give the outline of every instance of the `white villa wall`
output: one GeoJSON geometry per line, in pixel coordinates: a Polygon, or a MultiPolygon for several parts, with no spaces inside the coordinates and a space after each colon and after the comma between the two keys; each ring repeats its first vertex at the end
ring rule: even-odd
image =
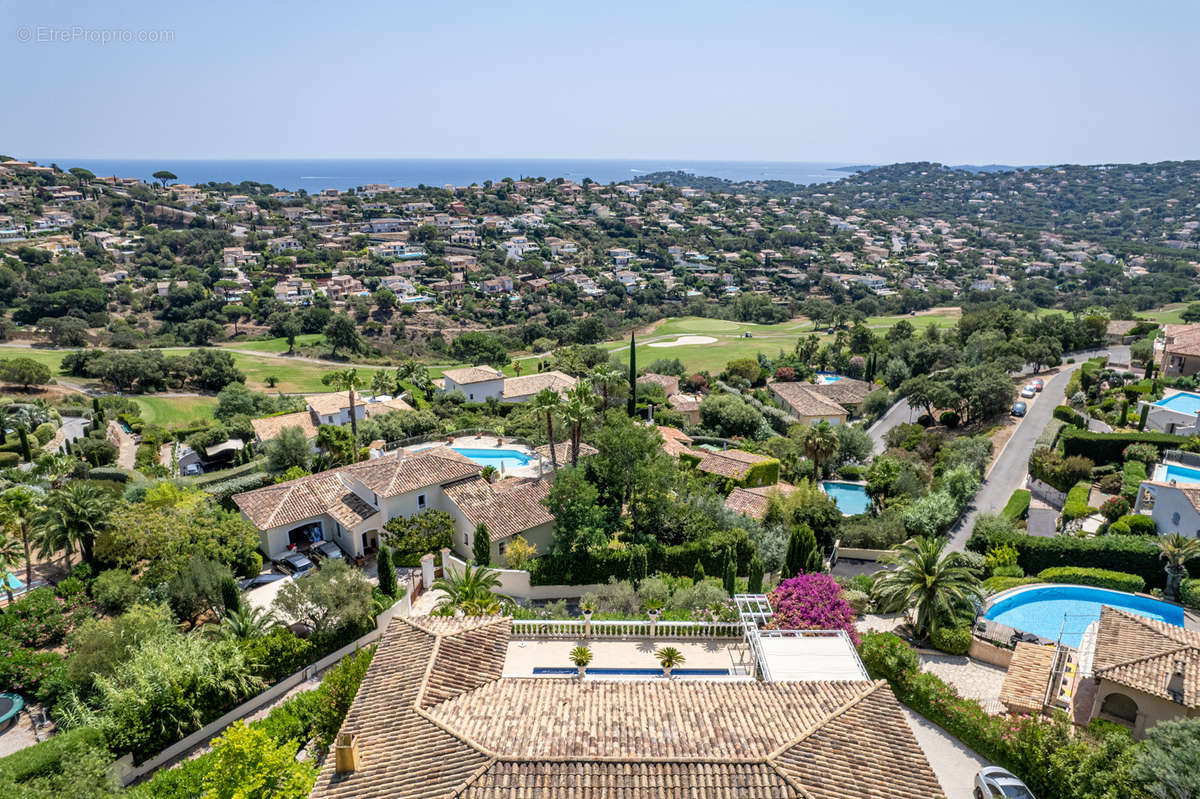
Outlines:
{"type": "MultiPolygon", "coordinates": [[[[577,598],[585,594],[597,591],[602,586],[598,584],[582,585],[557,585],[531,586],[528,570],[495,569],[500,580],[500,585],[495,592],[521,602],[551,600],[569,598],[577,598]]],[[[442,550],[444,568],[456,573],[461,573],[466,564],[466,560],[442,550]]]]}
{"type": "Polygon", "coordinates": [[[504,379],[502,378],[463,385],[456,384],[450,377],[445,377],[445,392],[460,390],[466,394],[468,401],[477,402],[484,401],[490,397],[502,399],[503,395],[504,379]]]}
{"type": "Polygon", "coordinates": [[[1139,401],[1139,415],[1143,406],[1148,407],[1146,428],[1153,431],[1182,435],[1192,435],[1200,430],[1200,414],[1190,414],[1144,401],[1139,401]]]}
{"type": "Polygon", "coordinates": [[[1151,487],[1143,484],[1141,489],[1142,493],[1139,497],[1139,506],[1143,503],[1145,493],[1153,491],[1154,503],[1151,515],[1158,528],[1159,534],[1166,535],[1175,532],[1193,538],[1200,537],[1200,514],[1180,488],[1160,485],[1151,487]]]}

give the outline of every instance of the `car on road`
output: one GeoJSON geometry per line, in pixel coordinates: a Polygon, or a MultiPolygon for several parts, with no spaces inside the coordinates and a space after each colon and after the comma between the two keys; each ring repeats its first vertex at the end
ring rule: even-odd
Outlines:
{"type": "Polygon", "coordinates": [[[338,545],[330,541],[322,541],[312,545],[307,553],[309,557],[315,557],[318,561],[322,563],[327,560],[339,560],[344,559],[344,553],[338,545]]]}
{"type": "Polygon", "coordinates": [[[301,553],[295,552],[291,552],[278,559],[276,562],[277,567],[286,574],[294,578],[299,578],[309,573],[314,569],[315,565],[311,559],[301,553]]]}
{"type": "Polygon", "coordinates": [[[1029,385],[1033,386],[1037,392],[1041,392],[1044,387],[1044,381],[1040,378],[1034,378],[1029,381],[1029,385]]]}
{"type": "Polygon", "coordinates": [[[1023,387],[1019,395],[1024,398],[1032,398],[1037,394],[1037,389],[1031,384],[1023,387]]]}
{"type": "Polygon", "coordinates": [[[975,776],[973,794],[974,799],[1037,799],[1034,795],[1020,779],[1005,769],[995,766],[987,766],[979,771],[975,776]]]}
{"type": "Polygon", "coordinates": [[[1027,409],[1027,403],[1020,401],[1016,401],[1011,408],[1011,415],[1018,417],[1022,417],[1026,415],[1027,409]]]}

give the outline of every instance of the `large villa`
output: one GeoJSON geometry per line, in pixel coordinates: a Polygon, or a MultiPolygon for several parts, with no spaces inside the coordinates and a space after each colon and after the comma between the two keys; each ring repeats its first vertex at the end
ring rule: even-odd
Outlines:
{"type": "MultiPolygon", "coordinates": [[[[810,634],[780,639],[775,654],[756,648],[759,657],[800,667],[775,679],[736,674],[674,678],[609,675],[531,676],[529,663],[563,666],[561,650],[575,641],[555,641],[552,631],[538,632],[532,623],[499,618],[396,617],[386,631],[311,795],[316,799],[375,796],[502,798],[533,797],[633,799],[671,796],[773,799],[928,799],[945,796],[894,695],[885,682],[868,680],[849,641],[809,641],[810,634]],[[789,641],[801,648],[787,658],[789,641]]],[[[598,663],[651,662],[656,636],[648,629],[644,635],[591,641],[598,663]]],[[[733,641],[695,639],[674,645],[710,652],[718,661],[747,641],[739,637],[733,641]]]]}

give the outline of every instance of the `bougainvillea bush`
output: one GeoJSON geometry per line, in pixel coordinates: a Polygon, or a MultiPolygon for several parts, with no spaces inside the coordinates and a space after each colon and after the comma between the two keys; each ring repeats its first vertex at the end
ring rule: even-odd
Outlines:
{"type": "Polygon", "coordinates": [[[859,638],[854,626],[856,611],[843,596],[841,588],[832,576],[821,573],[803,573],[783,581],[769,596],[774,615],[774,625],[780,629],[845,630],[857,646],[859,638]]]}

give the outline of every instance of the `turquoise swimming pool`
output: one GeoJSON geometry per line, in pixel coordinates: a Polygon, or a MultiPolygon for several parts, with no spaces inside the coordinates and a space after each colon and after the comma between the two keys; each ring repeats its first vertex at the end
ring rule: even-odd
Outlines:
{"type": "Polygon", "coordinates": [[[1200,394],[1196,394],[1187,392],[1181,392],[1162,398],[1153,404],[1157,406],[1182,413],[1191,414],[1195,414],[1200,411],[1200,394]]]}
{"type": "Polygon", "coordinates": [[[1176,464],[1159,464],[1155,471],[1154,479],[1163,482],[1169,482],[1173,480],[1180,484],[1193,484],[1200,483],[1200,470],[1194,469],[1176,464]]]}
{"type": "Polygon", "coordinates": [[[864,486],[856,483],[833,481],[822,481],[821,486],[824,491],[834,502],[843,515],[850,516],[866,513],[870,509],[871,501],[864,486]]]}
{"type": "Polygon", "coordinates": [[[498,470],[502,468],[508,470],[529,465],[536,458],[533,454],[519,450],[500,448],[469,448],[451,447],[454,451],[483,466],[492,466],[498,470]]]}
{"type": "Polygon", "coordinates": [[[1098,620],[1101,608],[1106,605],[1177,626],[1183,626],[1184,616],[1182,607],[1139,595],[1085,586],[1050,584],[1021,589],[1001,598],[984,613],[986,619],[1051,640],[1058,640],[1061,631],[1063,644],[1078,648],[1084,630],[1090,622],[1098,620]]]}

